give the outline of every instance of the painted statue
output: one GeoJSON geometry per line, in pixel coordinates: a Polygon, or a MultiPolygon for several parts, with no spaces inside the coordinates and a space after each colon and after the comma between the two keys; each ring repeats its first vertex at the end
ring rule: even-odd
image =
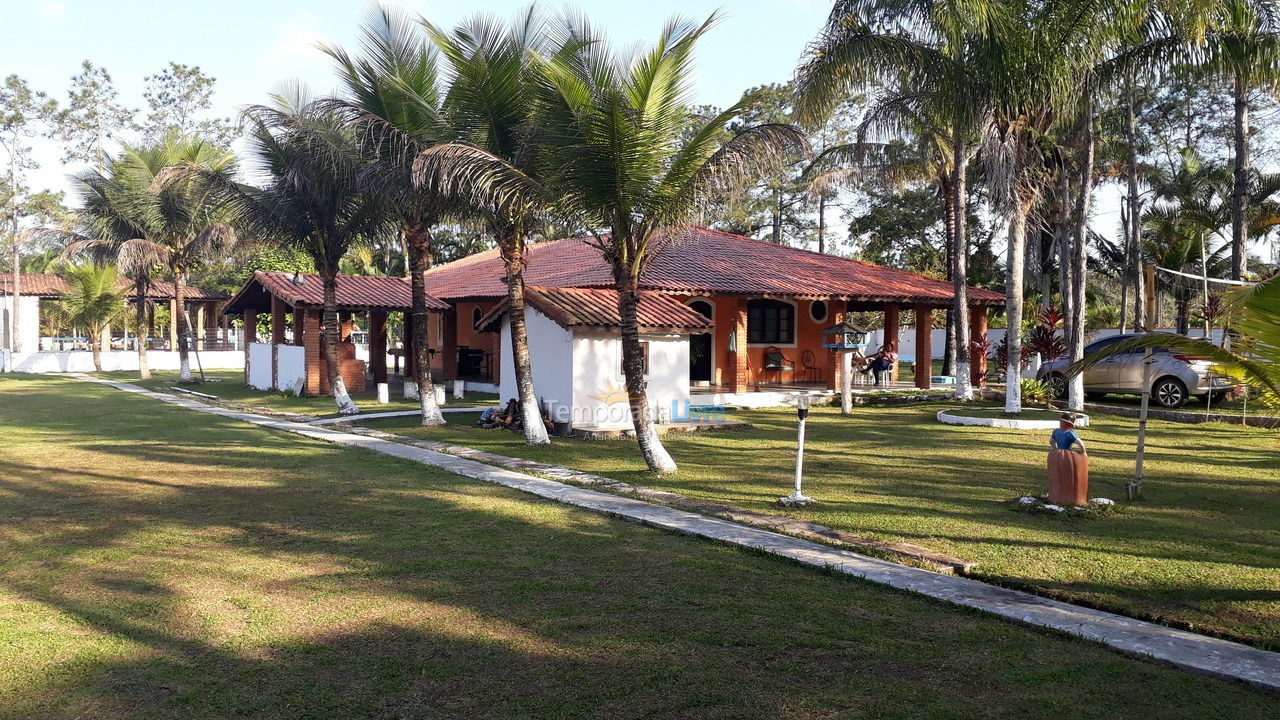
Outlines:
{"type": "Polygon", "coordinates": [[[1057,505],[1070,506],[1084,505],[1087,501],[1088,489],[1088,455],[1084,444],[1076,430],[1077,415],[1066,413],[1061,416],[1058,429],[1052,432],[1048,462],[1049,502],[1057,505]]]}

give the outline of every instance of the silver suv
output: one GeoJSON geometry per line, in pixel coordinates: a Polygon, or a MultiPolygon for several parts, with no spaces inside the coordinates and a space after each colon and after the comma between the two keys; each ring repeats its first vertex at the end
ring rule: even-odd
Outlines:
{"type": "MultiPolygon", "coordinates": [[[[1235,388],[1235,379],[1211,373],[1211,362],[1204,358],[1177,354],[1167,348],[1155,347],[1152,354],[1151,385],[1151,398],[1159,405],[1166,408],[1179,408],[1191,397],[1205,398],[1210,397],[1216,403],[1235,388]]],[[[1087,398],[1095,400],[1109,393],[1138,394],[1142,393],[1144,348],[1108,357],[1084,372],[1084,385],[1087,398]]],[[[1064,371],[1071,361],[1066,358],[1057,358],[1044,363],[1038,371],[1037,378],[1049,385],[1058,399],[1065,399],[1068,394],[1064,371]]],[[[1110,336],[1096,341],[1084,347],[1086,355],[1102,348],[1137,336],[1132,334],[1110,336]]]]}

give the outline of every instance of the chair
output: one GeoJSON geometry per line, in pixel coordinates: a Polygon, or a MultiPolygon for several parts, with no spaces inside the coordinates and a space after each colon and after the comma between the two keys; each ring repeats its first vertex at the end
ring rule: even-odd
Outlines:
{"type": "Polygon", "coordinates": [[[764,357],[763,370],[767,372],[777,372],[778,382],[781,382],[782,373],[788,371],[794,371],[794,365],[793,361],[785,357],[777,347],[771,346],[765,349],[764,357]]]}
{"type": "Polygon", "coordinates": [[[801,353],[801,377],[804,382],[812,382],[819,383],[823,381],[823,372],[821,368],[816,365],[816,357],[812,350],[806,349],[801,353]]]}

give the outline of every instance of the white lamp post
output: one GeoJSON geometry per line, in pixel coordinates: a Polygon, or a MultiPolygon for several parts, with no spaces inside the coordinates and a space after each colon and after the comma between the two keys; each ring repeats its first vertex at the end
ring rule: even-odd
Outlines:
{"type": "Polygon", "coordinates": [[[808,393],[801,393],[795,395],[798,421],[797,448],[793,491],[791,495],[781,498],[778,502],[789,507],[801,507],[806,506],[814,502],[813,498],[806,496],[802,493],[803,461],[805,431],[806,421],[810,405],[810,399],[808,393]]]}

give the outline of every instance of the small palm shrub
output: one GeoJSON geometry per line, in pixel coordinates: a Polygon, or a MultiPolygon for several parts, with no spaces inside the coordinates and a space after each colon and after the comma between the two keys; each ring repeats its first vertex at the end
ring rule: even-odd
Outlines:
{"type": "Polygon", "coordinates": [[[1020,382],[1022,400],[1024,404],[1035,405],[1048,406],[1053,397],[1053,392],[1050,386],[1044,382],[1039,380],[1023,377],[1020,382]]]}

